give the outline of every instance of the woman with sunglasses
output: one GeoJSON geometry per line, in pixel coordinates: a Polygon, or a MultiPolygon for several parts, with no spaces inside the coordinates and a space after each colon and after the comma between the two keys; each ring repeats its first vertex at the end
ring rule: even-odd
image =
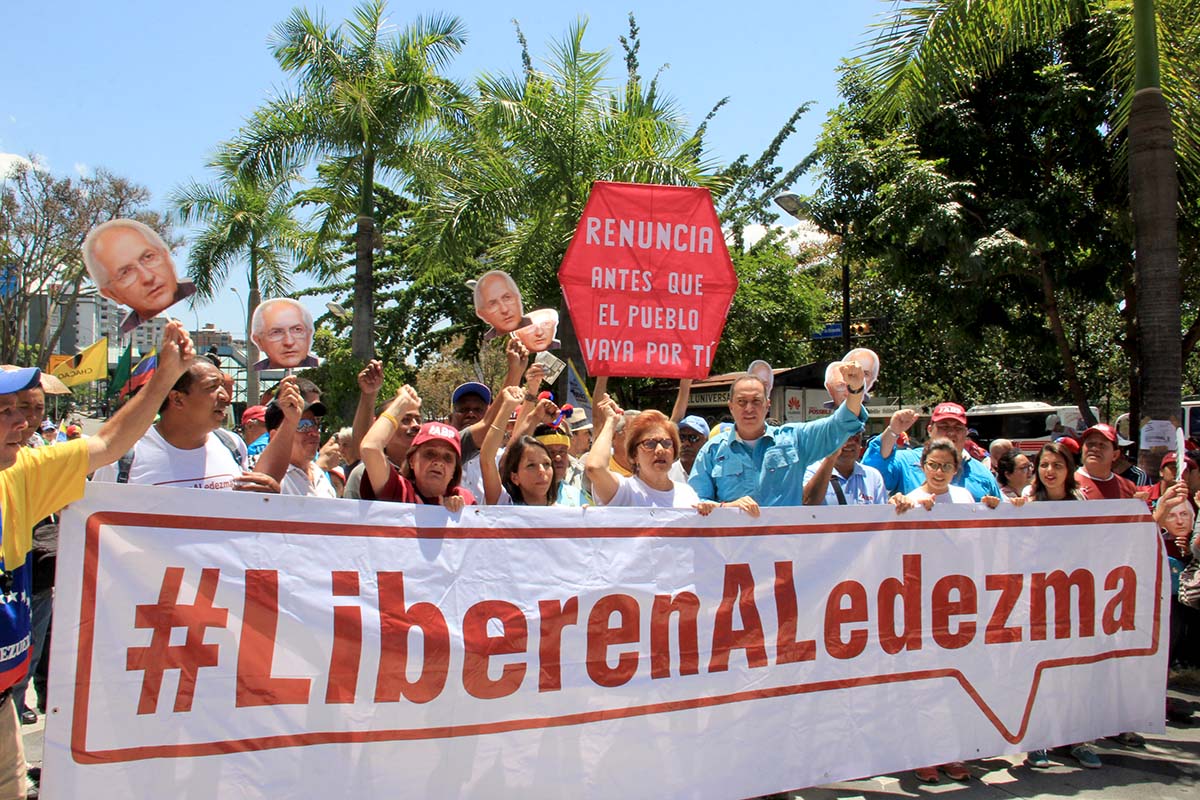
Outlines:
{"type": "MultiPolygon", "coordinates": [[[[925,476],[924,483],[905,495],[897,494],[892,497],[890,502],[897,506],[897,512],[903,512],[919,505],[930,511],[935,503],[975,503],[974,496],[964,487],[952,485],[951,481],[959,470],[961,455],[950,439],[935,438],[927,441],[921,454],[919,464],[925,476]]],[[[1000,501],[998,497],[986,495],[980,501],[991,508],[997,507],[1000,501]]]]}
{"type": "Polygon", "coordinates": [[[1013,448],[1005,452],[996,462],[995,468],[997,481],[1000,485],[1002,496],[1007,500],[1012,501],[1021,497],[1031,480],[1034,468],[1031,460],[1017,449],[1013,448]]]}
{"type": "Polygon", "coordinates": [[[586,473],[592,484],[592,496],[599,505],[692,508],[701,503],[698,495],[687,483],[672,481],[669,474],[680,445],[677,427],[660,411],[644,411],[627,423],[625,430],[626,452],[634,474],[628,478],[609,470],[609,464],[616,421],[625,412],[605,393],[596,404],[595,411],[602,422],[585,462],[586,473]]]}

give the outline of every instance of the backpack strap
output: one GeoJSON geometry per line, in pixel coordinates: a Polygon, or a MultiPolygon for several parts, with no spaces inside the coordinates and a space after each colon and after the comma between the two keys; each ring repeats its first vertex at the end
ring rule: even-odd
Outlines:
{"type": "Polygon", "coordinates": [[[129,476],[134,457],[134,449],[130,449],[117,461],[117,473],[116,482],[119,484],[127,484],[129,480],[129,476]]]}
{"type": "Polygon", "coordinates": [[[217,428],[213,432],[220,442],[228,449],[232,456],[235,463],[244,467],[241,457],[241,452],[236,435],[229,431],[222,428],[217,428]]]}

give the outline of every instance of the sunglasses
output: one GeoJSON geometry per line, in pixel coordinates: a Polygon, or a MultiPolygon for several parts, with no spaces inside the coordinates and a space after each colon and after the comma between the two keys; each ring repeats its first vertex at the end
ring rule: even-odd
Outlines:
{"type": "Polygon", "coordinates": [[[303,433],[311,431],[321,432],[321,425],[316,421],[308,419],[301,419],[297,425],[297,433],[303,433]]]}
{"type": "Polygon", "coordinates": [[[645,451],[652,452],[656,450],[660,446],[664,449],[669,450],[673,450],[674,446],[673,440],[669,438],[662,438],[658,439],[645,439],[639,442],[637,446],[645,451]]]}
{"type": "Polygon", "coordinates": [[[680,434],[681,441],[689,443],[696,443],[704,441],[703,435],[696,433],[692,434],[680,434]]]}

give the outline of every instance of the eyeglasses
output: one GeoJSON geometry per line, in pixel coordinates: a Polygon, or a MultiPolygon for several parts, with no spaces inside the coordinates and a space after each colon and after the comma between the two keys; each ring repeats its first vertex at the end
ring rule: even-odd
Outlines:
{"type": "Polygon", "coordinates": [[[298,339],[306,338],[308,335],[308,328],[303,325],[294,325],[286,328],[272,328],[266,331],[265,336],[268,341],[277,342],[282,341],[287,337],[298,339]]]}
{"type": "Polygon", "coordinates": [[[957,471],[958,467],[955,463],[940,463],[928,461],[923,466],[924,468],[945,473],[953,473],[957,471]]]}
{"type": "Polygon", "coordinates": [[[162,255],[157,249],[149,248],[138,257],[138,266],[126,265],[119,269],[112,279],[112,283],[123,288],[127,288],[133,285],[142,276],[143,272],[155,269],[162,261],[162,255]]]}
{"type": "Polygon", "coordinates": [[[681,441],[689,443],[696,443],[704,441],[703,435],[697,433],[695,434],[680,434],[681,441]]]}
{"type": "Polygon", "coordinates": [[[312,432],[321,433],[321,425],[317,421],[308,419],[301,419],[297,425],[297,432],[300,433],[312,432]]]}
{"type": "Polygon", "coordinates": [[[1031,464],[1020,467],[1016,470],[1019,471],[1032,474],[1034,471],[1034,466],[1031,464]]]}
{"type": "Polygon", "coordinates": [[[659,439],[645,439],[637,443],[638,447],[648,452],[653,452],[660,446],[664,449],[669,450],[673,450],[674,446],[673,440],[669,438],[661,438],[659,439]]]}

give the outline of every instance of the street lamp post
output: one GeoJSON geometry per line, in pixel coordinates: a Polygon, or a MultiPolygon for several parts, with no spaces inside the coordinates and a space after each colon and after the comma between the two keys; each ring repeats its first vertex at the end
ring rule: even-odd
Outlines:
{"type": "MultiPolygon", "coordinates": [[[[851,348],[850,299],[850,261],[846,246],[849,235],[849,226],[847,225],[840,234],[842,239],[841,256],[841,277],[842,299],[841,330],[844,351],[849,352],[851,348]]],[[[791,193],[785,193],[774,198],[774,202],[784,211],[797,220],[804,220],[808,219],[802,199],[798,195],[791,193]]]]}

